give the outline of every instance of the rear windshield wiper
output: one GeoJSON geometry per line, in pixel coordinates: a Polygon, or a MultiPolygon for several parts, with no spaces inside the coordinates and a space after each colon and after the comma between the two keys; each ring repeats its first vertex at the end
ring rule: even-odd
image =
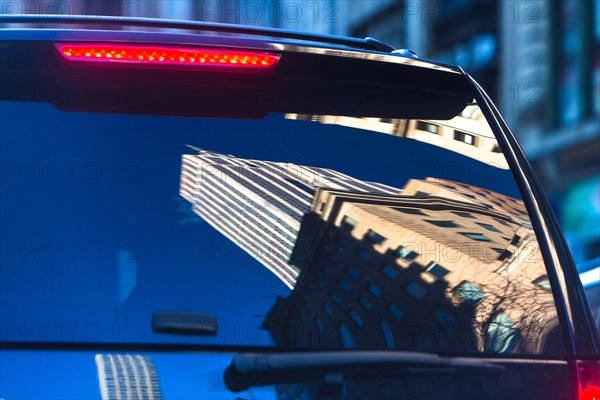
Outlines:
{"type": "Polygon", "coordinates": [[[228,389],[234,392],[240,392],[251,387],[278,384],[308,382],[318,380],[333,381],[337,380],[341,383],[344,374],[352,374],[357,376],[370,377],[396,376],[426,374],[455,374],[488,375],[500,374],[506,370],[503,366],[471,358],[440,356],[432,353],[412,352],[378,351],[315,351],[311,352],[260,354],[240,354],[235,356],[230,365],[224,372],[224,380],[228,389]]]}

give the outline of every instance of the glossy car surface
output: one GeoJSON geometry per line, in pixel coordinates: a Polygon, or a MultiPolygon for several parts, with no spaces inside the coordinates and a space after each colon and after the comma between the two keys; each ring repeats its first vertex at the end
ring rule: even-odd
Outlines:
{"type": "Polygon", "coordinates": [[[175,399],[220,398],[471,399],[591,399],[600,389],[598,333],[579,278],[547,200],[510,130],[478,84],[458,67],[420,60],[375,41],[311,35],[265,29],[165,21],[3,17],[0,36],[1,276],[0,397],[6,400],[24,398],[156,398],[175,399]]]}

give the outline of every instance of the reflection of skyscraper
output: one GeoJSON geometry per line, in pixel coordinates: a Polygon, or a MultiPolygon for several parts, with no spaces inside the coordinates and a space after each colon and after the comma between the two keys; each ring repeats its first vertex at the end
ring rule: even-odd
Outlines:
{"type": "Polygon", "coordinates": [[[397,194],[399,189],[378,183],[362,181],[333,170],[275,162],[244,159],[200,150],[198,155],[183,155],[180,195],[192,203],[193,211],[269,269],[290,287],[294,286],[299,270],[288,263],[295,243],[303,215],[310,210],[316,188],[322,187],[366,193],[397,194]]]}
{"type": "Polygon", "coordinates": [[[157,372],[154,364],[149,357],[138,355],[128,355],[96,354],[95,361],[97,366],[102,400],[158,400],[162,399],[157,372]]]}

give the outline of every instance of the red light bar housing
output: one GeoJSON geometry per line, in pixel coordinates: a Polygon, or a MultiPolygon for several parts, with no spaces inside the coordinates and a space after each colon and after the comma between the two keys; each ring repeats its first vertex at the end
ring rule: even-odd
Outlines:
{"type": "Polygon", "coordinates": [[[199,44],[165,42],[164,34],[157,37],[153,33],[124,31],[112,32],[119,41],[108,42],[103,39],[90,39],[88,34],[64,31],[58,37],[45,40],[2,40],[0,79],[0,99],[10,101],[32,101],[49,103],[62,110],[155,115],[204,116],[246,118],[260,118],[269,113],[295,113],[420,119],[448,119],[459,113],[473,98],[472,90],[463,75],[445,70],[357,57],[342,57],[333,52],[305,52],[292,48],[245,47],[240,39],[219,38],[219,43],[199,44]],[[214,65],[198,64],[174,60],[175,64],[164,64],[165,60],[145,60],[121,62],[123,54],[116,58],[117,49],[128,50],[167,50],[173,52],[218,52],[220,62],[214,65]],[[269,56],[264,67],[249,66],[222,57],[224,53],[255,56],[269,56]]]}
{"type": "Polygon", "coordinates": [[[233,69],[260,70],[273,69],[279,60],[280,55],[245,50],[165,46],[153,45],[108,44],[96,43],[64,43],[56,45],[60,54],[65,59],[73,61],[110,63],[123,63],[178,66],[209,67],[225,67],[233,69]]]}

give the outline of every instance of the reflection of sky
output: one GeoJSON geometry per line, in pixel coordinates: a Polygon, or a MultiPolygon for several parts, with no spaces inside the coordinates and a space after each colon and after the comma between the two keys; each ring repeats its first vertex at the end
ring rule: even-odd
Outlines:
{"type": "MultiPolygon", "coordinates": [[[[1,200],[2,274],[1,285],[2,340],[135,341],[188,341],[198,343],[239,343],[249,345],[269,344],[269,337],[258,327],[276,297],[290,292],[275,276],[186,209],[178,195],[182,152],[189,152],[185,143],[241,157],[280,161],[335,169],[358,178],[402,187],[407,179],[433,176],[469,183],[519,198],[509,172],[484,167],[477,161],[419,142],[335,126],[287,120],[275,115],[259,121],[240,121],[106,115],[101,117],[83,113],[60,113],[46,105],[19,105],[4,103],[0,109],[1,154],[3,165],[1,200]],[[152,334],[150,324],[152,311],[177,310],[216,314],[220,332],[215,338],[194,338],[152,334]]],[[[15,365],[14,370],[37,362],[34,355],[22,359],[2,354],[2,364],[15,365]]],[[[64,365],[64,371],[81,362],[74,353],[64,365]]],[[[2,396],[10,398],[3,383],[13,381],[3,378],[2,396]]]]}
{"type": "MultiPolygon", "coordinates": [[[[47,352],[42,359],[37,352],[26,352],[2,351],[0,358],[0,371],[2,371],[0,385],[0,398],[7,400],[23,399],[38,400],[92,400],[101,398],[96,365],[94,359],[95,353],[87,352],[47,352]]],[[[228,391],[222,379],[223,371],[231,362],[233,354],[183,354],[179,355],[154,353],[145,355],[150,357],[154,363],[159,377],[163,399],[216,400],[243,398],[267,400],[276,398],[273,388],[254,388],[236,395],[228,391]]]]}
{"type": "Polygon", "coordinates": [[[0,369],[1,373],[0,390],[0,397],[6,400],[25,399],[71,400],[88,399],[100,399],[100,393],[96,367],[93,354],[47,352],[41,358],[39,353],[31,352],[2,351],[0,358],[0,369]]]}

